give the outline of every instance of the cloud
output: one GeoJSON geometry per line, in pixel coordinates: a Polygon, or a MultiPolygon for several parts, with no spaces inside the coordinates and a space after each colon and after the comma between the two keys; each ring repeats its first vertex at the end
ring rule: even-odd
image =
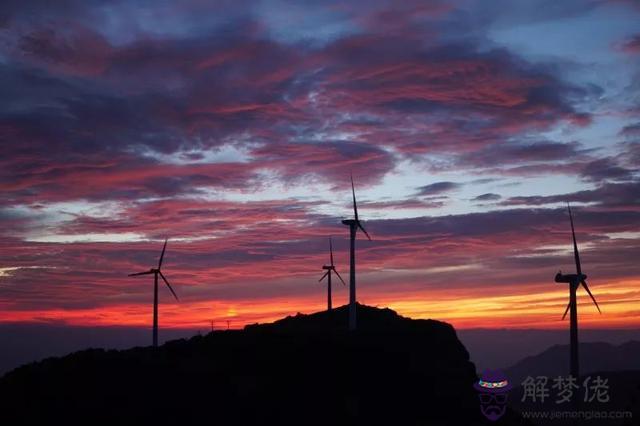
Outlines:
{"type": "Polygon", "coordinates": [[[75,23],[68,23],[64,26],[38,28],[22,36],[17,43],[17,47],[27,60],[42,64],[53,70],[74,75],[95,75],[104,72],[112,52],[112,47],[105,39],[93,31],[75,23]]]}
{"type": "Polygon", "coordinates": [[[588,155],[592,150],[582,148],[580,144],[576,142],[566,143],[551,141],[523,142],[512,141],[503,143],[490,145],[471,152],[465,153],[459,156],[456,161],[456,165],[465,167],[486,168],[505,168],[522,165],[554,162],[563,163],[575,161],[580,159],[589,158],[588,155]]]}
{"type": "Polygon", "coordinates": [[[608,157],[592,161],[586,164],[581,172],[582,177],[587,180],[596,182],[607,181],[629,181],[633,179],[634,175],[634,170],[633,170],[620,166],[615,159],[608,157]]]}
{"type": "Polygon", "coordinates": [[[448,181],[440,181],[442,182],[437,182],[423,186],[417,188],[417,195],[423,196],[428,195],[437,195],[449,192],[459,188],[463,185],[462,184],[448,181]]]}
{"type": "MultiPolygon", "coordinates": [[[[12,8],[8,25],[16,30],[4,52],[8,59],[2,66],[4,88],[22,104],[0,114],[0,132],[18,142],[7,147],[5,158],[11,158],[3,168],[12,200],[27,203],[40,197],[58,199],[193,195],[201,188],[252,186],[260,178],[259,170],[268,169],[284,181],[294,180],[307,173],[334,184],[342,182],[346,169],[354,169],[366,183],[380,182],[402,159],[426,152],[462,152],[464,162],[471,163],[466,152],[476,152],[476,162],[488,161],[501,151],[503,163],[519,163],[523,157],[542,161],[546,158],[581,154],[578,145],[540,142],[530,146],[507,143],[514,135],[564,122],[580,123],[588,116],[571,106],[586,90],[567,82],[543,65],[530,63],[504,48],[484,49],[476,39],[441,43],[427,24],[452,12],[451,6],[409,6],[396,10],[385,4],[358,16],[359,31],[347,31],[322,43],[295,46],[269,33],[269,24],[231,6],[228,20],[212,20],[210,28],[196,18],[193,28],[167,27],[161,37],[156,27],[141,33],[144,6],[113,5],[110,13],[117,17],[126,10],[134,30],[127,39],[115,34],[106,17],[86,5],[70,3],[66,20],[42,5],[33,7],[33,16],[49,16],[49,20],[29,20],[12,8]],[[157,159],[188,153],[207,159],[205,153],[227,146],[254,156],[250,162],[168,168],[157,159]],[[399,22],[388,35],[376,23],[381,20],[399,22]],[[417,34],[430,35],[424,43],[406,43],[417,34]],[[153,159],[143,154],[151,151],[158,153],[153,159]]],[[[176,16],[188,15],[201,6],[189,5],[171,12],[176,16]]]]}
{"type": "Polygon", "coordinates": [[[309,174],[313,174],[327,178],[334,182],[346,182],[347,170],[351,171],[359,182],[377,182],[388,172],[392,170],[395,164],[393,156],[385,150],[371,144],[352,141],[324,141],[322,142],[311,142],[285,143],[266,145],[251,152],[258,158],[259,168],[275,170],[280,173],[280,177],[288,182],[309,174]]]}
{"type": "Polygon", "coordinates": [[[631,138],[640,136],[640,123],[635,123],[623,127],[619,134],[620,135],[624,137],[629,137],[631,138]]]}
{"type": "Polygon", "coordinates": [[[473,201],[479,201],[483,202],[488,201],[497,201],[501,199],[501,195],[493,193],[487,193],[479,195],[473,198],[473,201]]]}
{"type": "Polygon", "coordinates": [[[419,210],[437,208],[441,207],[445,205],[445,201],[441,199],[405,199],[403,200],[397,200],[381,201],[371,202],[373,201],[357,202],[361,209],[365,208],[378,210],[385,209],[397,210],[395,209],[417,209],[419,210]]]}
{"type": "Polygon", "coordinates": [[[628,54],[635,55],[640,53],[640,34],[636,34],[629,37],[618,44],[616,48],[621,51],[628,54]]]}
{"type": "Polygon", "coordinates": [[[624,167],[634,168],[637,170],[640,165],[640,141],[630,141],[622,144],[623,150],[620,156],[620,161],[624,167]]]}
{"type": "Polygon", "coordinates": [[[501,202],[501,204],[510,206],[519,205],[539,206],[540,205],[569,202],[593,203],[604,206],[618,208],[627,208],[635,211],[640,205],[640,182],[635,181],[626,183],[605,183],[594,189],[558,195],[544,196],[523,196],[511,197],[501,202]]]}

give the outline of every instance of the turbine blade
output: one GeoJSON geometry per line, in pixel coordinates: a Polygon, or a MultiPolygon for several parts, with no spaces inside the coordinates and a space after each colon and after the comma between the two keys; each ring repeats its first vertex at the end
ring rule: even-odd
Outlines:
{"type": "Polygon", "coordinates": [[[328,276],[329,272],[328,270],[318,281],[321,282],[323,279],[324,281],[324,278],[328,276]]]}
{"type": "Polygon", "coordinates": [[[362,230],[369,240],[370,242],[371,240],[371,238],[360,222],[358,220],[357,225],[361,230],[362,230]]]}
{"type": "Polygon", "coordinates": [[[566,309],[562,317],[562,320],[564,320],[570,308],[571,304],[569,301],[569,304],[568,304],[566,309]]]}
{"type": "Polygon", "coordinates": [[[578,249],[576,240],[573,220],[572,218],[572,214],[569,203],[567,203],[570,219],[572,234],[574,250],[574,255],[576,266],[577,274],[580,275],[582,274],[580,261],[578,249]]]}
{"type": "Polygon", "coordinates": [[[598,310],[600,314],[602,313],[597,302],[595,298],[590,291],[587,284],[585,280],[582,280],[581,283],[591,298],[598,310]]]}
{"type": "Polygon", "coordinates": [[[344,285],[346,286],[346,283],[345,282],[340,275],[336,269],[334,268],[333,270],[336,274],[340,280],[343,284],[344,285]]]}
{"type": "Polygon", "coordinates": [[[357,223],[358,220],[357,204],[356,201],[355,192],[353,178],[352,173],[351,175],[351,179],[352,191],[353,200],[354,216],[357,223]]]}
{"type": "Polygon", "coordinates": [[[135,276],[151,274],[154,273],[151,271],[145,271],[147,272],[143,272],[128,274],[128,276],[135,276]]]}
{"type": "Polygon", "coordinates": [[[177,301],[179,301],[178,297],[175,292],[171,286],[168,281],[162,273],[162,272],[159,271],[159,273],[161,277],[164,281],[177,301]]]}
{"type": "Polygon", "coordinates": [[[162,264],[163,260],[163,259],[165,252],[167,244],[168,238],[164,240],[165,241],[161,255],[160,259],[159,260],[158,268],[159,270],[162,264]]]}
{"type": "Polygon", "coordinates": [[[330,247],[330,263],[332,267],[334,265],[334,261],[332,249],[332,242],[331,237],[329,237],[330,247]]]}

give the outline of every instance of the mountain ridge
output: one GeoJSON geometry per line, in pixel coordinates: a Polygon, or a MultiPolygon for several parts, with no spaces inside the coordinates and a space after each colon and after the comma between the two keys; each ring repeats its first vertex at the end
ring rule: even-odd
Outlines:
{"type": "MultiPolygon", "coordinates": [[[[640,370],[640,341],[631,340],[618,345],[602,342],[585,342],[579,344],[580,364],[580,371],[581,375],[598,372],[629,370],[640,370]]],[[[526,357],[507,368],[505,372],[514,382],[519,383],[528,376],[542,375],[550,377],[563,376],[567,375],[569,359],[569,345],[560,345],[556,344],[537,354],[526,357]]]]}
{"type": "MultiPolygon", "coordinates": [[[[358,331],[347,331],[348,306],[313,314],[286,317],[273,323],[249,325],[242,330],[218,331],[202,336],[168,342],[155,350],[148,347],[120,351],[91,349],[21,367],[0,378],[0,395],[7,408],[0,413],[0,421],[10,424],[58,423],[79,424],[89,420],[120,423],[209,424],[208,411],[214,412],[219,424],[333,424],[480,425],[489,423],[480,414],[477,394],[472,385],[477,379],[475,368],[452,326],[436,320],[414,320],[403,317],[391,310],[358,305],[358,331]]],[[[526,424],[510,410],[503,419],[503,424],[526,424]]]]}

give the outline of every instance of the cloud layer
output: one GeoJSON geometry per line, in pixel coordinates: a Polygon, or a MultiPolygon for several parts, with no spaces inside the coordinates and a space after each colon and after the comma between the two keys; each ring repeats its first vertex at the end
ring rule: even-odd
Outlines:
{"type": "Polygon", "coordinates": [[[602,305],[613,312],[599,324],[620,326],[635,324],[628,316],[639,309],[637,295],[626,287],[640,280],[640,270],[628,260],[637,257],[640,224],[637,73],[637,32],[619,18],[619,29],[601,28],[606,47],[587,62],[570,50],[513,36],[512,30],[546,23],[550,32],[560,20],[573,20],[577,34],[598,14],[638,15],[638,10],[625,2],[567,2],[552,12],[532,12],[523,5],[486,6],[483,2],[312,2],[304,8],[290,2],[181,2],[63,2],[54,7],[41,1],[25,5],[9,1],[0,6],[0,87],[7,102],[0,104],[0,233],[0,321],[147,325],[150,283],[125,275],[154,265],[164,236],[171,236],[166,271],[184,301],[178,306],[164,298],[163,323],[178,328],[231,317],[240,324],[323,307],[323,289],[315,276],[327,256],[327,238],[333,234],[340,270],[347,276],[346,231],[339,219],[351,214],[349,173],[355,177],[361,212],[375,241],[358,243],[362,302],[395,306],[407,314],[447,319],[462,327],[513,325],[551,327],[566,298],[550,280],[557,268],[572,269],[564,202],[574,203],[583,257],[602,305]],[[531,294],[540,294],[539,303],[531,303],[531,294]]]}

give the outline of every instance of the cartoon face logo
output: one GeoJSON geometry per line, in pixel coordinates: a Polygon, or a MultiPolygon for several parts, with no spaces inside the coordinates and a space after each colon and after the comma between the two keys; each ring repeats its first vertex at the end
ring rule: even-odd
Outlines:
{"type": "Polygon", "coordinates": [[[480,402],[480,409],[483,415],[491,421],[495,421],[502,417],[506,411],[506,405],[508,397],[508,393],[512,386],[504,374],[498,370],[485,370],[482,375],[480,380],[474,384],[474,388],[478,391],[480,402]]]}

